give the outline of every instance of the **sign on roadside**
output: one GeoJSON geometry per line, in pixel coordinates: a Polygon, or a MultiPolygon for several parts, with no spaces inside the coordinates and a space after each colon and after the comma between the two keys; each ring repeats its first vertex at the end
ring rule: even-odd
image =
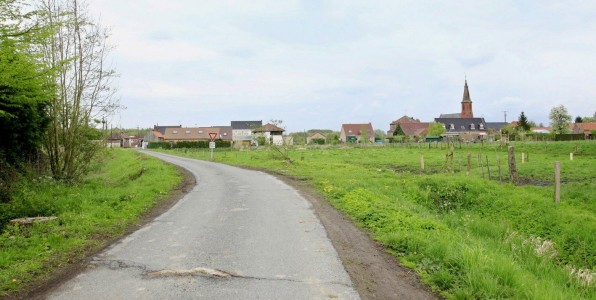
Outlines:
{"type": "Polygon", "coordinates": [[[210,142],[209,145],[209,149],[215,149],[216,147],[215,146],[215,142],[210,142]]]}
{"type": "Polygon", "coordinates": [[[215,140],[217,137],[218,133],[209,133],[209,135],[211,142],[215,142],[215,140]]]}

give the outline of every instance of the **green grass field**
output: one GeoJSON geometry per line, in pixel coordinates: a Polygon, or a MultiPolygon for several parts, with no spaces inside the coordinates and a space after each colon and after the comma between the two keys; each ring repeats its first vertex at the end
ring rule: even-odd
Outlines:
{"type": "MultiPolygon", "coordinates": [[[[224,163],[259,168],[308,181],[333,205],[344,212],[382,244],[405,265],[417,271],[424,282],[446,297],[456,299],[596,299],[596,184],[596,142],[536,142],[513,144],[520,180],[518,186],[508,183],[507,149],[497,144],[454,145],[453,156],[446,145],[417,144],[381,147],[290,148],[277,150],[269,148],[246,151],[229,150],[215,151],[215,161],[224,163]],[[554,161],[560,161],[562,182],[561,203],[554,203],[554,161]],[[471,157],[470,175],[466,175],[468,153],[471,157]],[[420,157],[424,155],[425,169],[421,170],[420,157]],[[521,164],[522,151],[528,160],[521,164]],[[569,160],[569,152],[574,152],[574,161],[569,160]],[[484,168],[479,167],[479,154],[484,168]]],[[[209,159],[208,151],[195,151],[188,149],[169,152],[201,159],[209,159]]]]}
{"type": "Polygon", "coordinates": [[[94,169],[84,180],[75,186],[65,186],[47,178],[39,178],[33,182],[23,183],[13,201],[0,204],[1,217],[4,225],[8,219],[15,217],[56,216],[59,220],[46,223],[35,224],[27,228],[8,225],[3,226],[0,238],[0,297],[10,295],[31,282],[46,279],[54,269],[82,258],[102,247],[109,241],[122,235],[128,227],[138,221],[141,215],[170,193],[182,180],[179,170],[158,160],[133,151],[119,150],[115,149],[107,152],[102,160],[94,163],[94,169]]]}

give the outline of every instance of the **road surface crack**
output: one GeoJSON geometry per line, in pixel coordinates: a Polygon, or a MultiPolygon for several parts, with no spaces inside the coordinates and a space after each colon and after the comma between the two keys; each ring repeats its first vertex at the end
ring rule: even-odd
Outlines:
{"type": "Polygon", "coordinates": [[[201,267],[185,270],[178,270],[168,269],[157,271],[147,272],[145,275],[150,278],[161,277],[191,276],[200,275],[211,277],[219,278],[240,277],[233,273],[222,271],[221,270],[205,268],[201,267]]]}
{"type": "Polygon", "coordinates": [[[130,268],[142,270],[142,271],[147,272],[147,266],[133,261],[121,260],[109,260],[97,259],[93,259],[92,263],[94,264],[107,266],[111,269],[126,269],[130,268]]]}
{"type": "Polygon", "coordinates": [[[315,279],[311,280],[304,280],[291,278],[281,277],[272,278],[241,275],[237,273],[218,269],[214,269],[202,267],[198,267],[190,269],[183,269],[177,270],[173,269],[153,270],[149,270],[146,265],[126,260],[107,260],[95,259],[92,263],[99,265],[104,265],[114,270],[119,269],[129,269],[129,268],[141,270],[143,272],[143,276],[150,279],[172,277],[190,277],[199,276],[220,279],[226,279],[235,278],[249,280],[278,281],[282,281],[314,285],[339,285],[349,287],[353,287],[352,284],[334,281],[327,282],[321,281],[315,279]]]}
{"type": "Polygon", "coordinates": [[[222,279],[228,279],[233,278],[250,280],[283,281],[314,285],[319,284],[328,285],[326,284],[336,285],[340,285],[348,287],[353,287],[351,284],[333,281],[329,282],[325,282],[317,280],[304,280],[280,277],[274,278],[250,276],[242,275],[232,272],[217,269],[213,269],[201,267],[191,269],[183,270],[164,269],[164,270],[148,272],[144,275],[149,278],[177,277],[194,276],[201,276],[222,279]]]}

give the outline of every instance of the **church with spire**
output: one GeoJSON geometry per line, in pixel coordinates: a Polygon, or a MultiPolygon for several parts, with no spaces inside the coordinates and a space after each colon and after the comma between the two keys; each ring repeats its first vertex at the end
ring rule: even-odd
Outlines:
{"type": "Polygon", "coordinates": [[[472,101],[470,97],[469,88],[468,89],[467,78],[465,81],[463,97],[461,103],[461,113],[457,113],[441,114],[439,118],[473,118],[472,101]]]}
{"type": "Polygon", "coordinates": [[[474,140],[479,139],[487,134],[487,126],[484,118],[474,118],[472,104],[467,79],[465,79],[464,90],[461,105],[461,112],[459,113],[441,114],[439,118],[435,118],[435,122],[441,123],[445,125],[446,135],[451,136],[458,136],[465,140],[474,140]]]}

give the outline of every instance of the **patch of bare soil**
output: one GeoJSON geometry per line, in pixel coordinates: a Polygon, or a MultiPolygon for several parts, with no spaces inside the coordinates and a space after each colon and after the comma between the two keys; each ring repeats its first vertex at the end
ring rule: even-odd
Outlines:
{"type": "Polygon", "coordinates": [[[100,241],[101,247],[91,247],[79,253],[73,254],[72,259],[65,265],[52,266],[53,270],[47,279],[34,282],[30,284],[17,293],[1,299],[44,299],[51,290],[62,283],[71,279],[87,268],[91,259],[110,245],[134,232],[153,220],[168,210],[193,189],[196,184],[196,179],[190,172],[185,169],[175,166],[182,172],[184,179],[182,183],[174,189],[172,193],[166,198],[158,202],[153,208],[142,215],[138,222],[129,226],[123,235],[119,236],[95,236],[94,239],[100,241]]]}
{"type": "Polygon", "coordinates": [[[432,293],[430,289],[421,283],[415,272],[400,265],[395,257],[386,252],[384,248],[372,239],[368,234],[358,227],[346,216],[334,208],[319,194],[305,182],[276,174],[272,174],[297,189],[311,204],[316,214],[324,226],[331,241],[343,262],[344,266],[362,299],[440,299],[441,297],[432,293]]]}

